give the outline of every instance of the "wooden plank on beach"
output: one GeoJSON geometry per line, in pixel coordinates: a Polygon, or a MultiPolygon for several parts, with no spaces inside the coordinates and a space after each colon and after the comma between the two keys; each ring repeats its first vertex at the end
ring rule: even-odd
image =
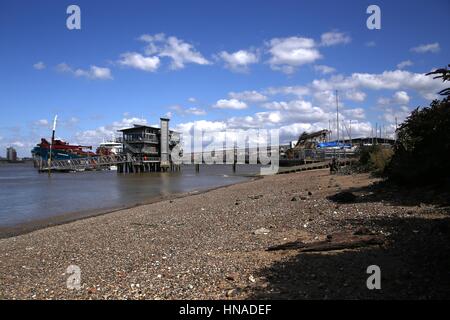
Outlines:
{"type": "Polygon", "coordinates": [[[318,252],[351,249],[368,246],[384,244],[385,238],[379,235],[357,235],[345,233],[336,233],[328,236],[327,240],[309,243],[305,243],[301,241],[296,241],[274,246],[268,248],[267,251],[292,250],[298,250],[301,252],[318,252]]]}

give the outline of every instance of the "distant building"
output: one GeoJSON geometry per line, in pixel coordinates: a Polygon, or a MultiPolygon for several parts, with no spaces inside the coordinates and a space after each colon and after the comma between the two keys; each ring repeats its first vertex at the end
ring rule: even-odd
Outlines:
{"type": "Polygon", "coordinates": [[[170,152],[180,141],[180,133],[170,130],[169,129],[169,119],[165,118],[160,118],[160,128],[143,125],[135,125],[130,128],[118,130],[124,135],[116,141],[123,144],[123,153],[139,157],[143,159],[143,163],[148,162],[157,163],[160,168],[164,169],[169,167],[171,163],[170,152]]]}
{"type": "Polygon", "coordinates": [[[17,160],[17,154],[16,150],[12,147],[8,147],[10,148],[7,148],[7,152],[6,153],[7,157],[7,161],[14,162],[18,161],[17,160]]]}

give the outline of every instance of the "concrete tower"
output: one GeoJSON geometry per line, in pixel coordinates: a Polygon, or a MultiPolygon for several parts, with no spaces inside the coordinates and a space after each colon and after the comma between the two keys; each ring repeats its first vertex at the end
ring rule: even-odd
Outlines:
{"type": "Polygon", "coordinates": [[[160,129],[161,135],[160,139],[161,145],[160,144],[161,152],[161,160],[160,164],[162,170],[166,170],[170,166],[169,155],[169,123],[170,119],[166,118],[160,118],[160,129]]]}

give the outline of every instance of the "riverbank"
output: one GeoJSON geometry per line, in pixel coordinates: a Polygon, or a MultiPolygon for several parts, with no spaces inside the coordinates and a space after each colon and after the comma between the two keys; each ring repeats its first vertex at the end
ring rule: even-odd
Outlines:
{"type": "Polygon", "coordinates": [[[328,298],[449,298],[449,229],[448,209],[420,202],[418,197],[400,197],[401,190],[384,190],[372,185],[378,181],[364,174],[350,176],[331,176],[328,170],[311,171],[267,177],[181,198],[165,200],[35,231],[27,234],[0,240],[0,298],[45,299],[165,299],[328,298]],[[306,244],[325,240],[328,236],[343,232],[350,234],[373,234],[383,238],[383,244],[349,249],[318,252],[301,252],[297,249],[268,251],[268,247],[301,241],[306,244]],[[373,264],[379,265],[382,272],[382,290],[368,290],[366,286],[366,268],[373,264]],[[69,265],[77,265],[81,271],[81,289],[67,290],[66,282],[69,275],[64,273],[69,265]],[[331,195],[349,188],[357,197],[355,201],[339,204],[326,198],[331,195]]]}

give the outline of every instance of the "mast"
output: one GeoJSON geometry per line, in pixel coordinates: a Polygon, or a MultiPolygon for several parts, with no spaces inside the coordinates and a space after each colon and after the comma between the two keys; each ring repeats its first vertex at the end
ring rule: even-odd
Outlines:
{"type": "Polygon", "coordinates": [[[338,90],[336,90],[336,117],[337,121],[336,119],[337,129],[337,142],[339,146],[339,113],[338,96],[338,90]]]}
{"type": "Polygon", "coordinates": [[[53,127],[51,141],[49,150],[48,165],[48,171],[49,177],[51,173],[51,169],[52,153],[52,148],[54,143],[56,127],[57,120],[57,116],[56,114],[53,123],[53,127]]]}

